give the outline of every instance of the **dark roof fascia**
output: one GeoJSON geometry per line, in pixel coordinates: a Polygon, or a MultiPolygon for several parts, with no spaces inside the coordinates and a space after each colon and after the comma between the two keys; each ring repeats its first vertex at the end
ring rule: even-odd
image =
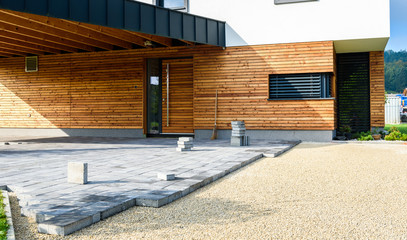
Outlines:
{"type": "Polygon", "coordinates": [[[191,14],[131,0],[0,0],[0,8],[4,9],[69,20],[103,26],[138,32],[171,38],[184,40],[197,43],[225,47],[225,22],[191,14]]]}

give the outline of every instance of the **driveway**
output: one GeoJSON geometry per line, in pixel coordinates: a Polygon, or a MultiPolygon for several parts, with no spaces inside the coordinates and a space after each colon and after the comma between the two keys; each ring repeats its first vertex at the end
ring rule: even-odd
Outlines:
{"type": "Polygon", "coordinates": [[[228,141],[196,141],[193,150],[188,152],[176,152],[177,139],[140,139],[110,138],[53,138],[51,139],[37,139],[11,142],[0,145],[0,160],[1,164],[0,185],[5,185],[17,194],[24,215],[33,218],[38,224],[38,230],[43,233],[51,234],[66,235],[100,221],[134,206],[160,207],[186,195],[266,155],[274,155],[285,151],[298,143],[283,142],[253,141],[251,145],[246,147],[232,147],[228,141]],[[67,166],[70,161],[88,163],[89,183],[84,185],[67,183],[67,166]],[[157,177],[157,173],[172,173],[176,176],[175,180],[169,181],[162,180],[157,177]]]}
{"type": "Polygon", "coordinates": [[[135,207],[75,233],[65,238],[35,234],[35,227],[23,218],[16,219],[17,233],[21,239],[273,239],[407,239],[407,145],[399,144],[331,144],[300,144],[292,150],[276,158],[264,158],[237,171],[181,199],[161,208],[145,208],[135,207]]]}

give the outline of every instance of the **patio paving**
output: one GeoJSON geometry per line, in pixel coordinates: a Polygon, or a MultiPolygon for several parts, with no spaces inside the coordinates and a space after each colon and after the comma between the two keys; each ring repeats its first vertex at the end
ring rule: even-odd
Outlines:
{"type": "Polygon", "coordinates": [[[22,208],[22,214],[34,218],[38,223],[39,232],[51,234],[66,235],[134,206],[160,207],[192,192],[264,156],[272,157],[281,154],[299,143],[297,142],[252,141],[251,146],[243,147],[232,147],[228,141],[219,140],[213,141],[196,141],[192,152],[176,152],[176,139],[83,138],[74,138],[54,138],[4,142],[0,142],[0,159],[1,165],[0,186],[6,186],[17,194],[22,208]],[[67,166],[70,161],[84,162],[88,163],[88,174],[89,184],[81,185],[67,183],[67,166]],[[175,173],[177,179],[170,181],[164,181],[157,178],[157,172],[175,173]]]}

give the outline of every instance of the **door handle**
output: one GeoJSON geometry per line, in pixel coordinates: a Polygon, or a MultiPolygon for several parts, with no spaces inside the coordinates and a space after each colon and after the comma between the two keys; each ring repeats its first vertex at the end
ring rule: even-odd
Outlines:
{"type": "Polygon", "coordinates": [[[167,71],[166,69],[167,77],[167,127],[169,127],[169,100],[170,102],[169,95],[169,87],[170,75],[170,71],[169,67],[170,69],[169,63],[167,63],[167,71]]]}

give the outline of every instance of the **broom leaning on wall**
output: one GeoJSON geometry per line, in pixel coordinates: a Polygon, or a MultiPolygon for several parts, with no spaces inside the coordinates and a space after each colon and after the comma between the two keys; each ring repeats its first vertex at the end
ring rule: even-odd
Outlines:
{"type": "Polygon", "coordinates": [[[217,118],[217,112],[218,96],[218,90],[216,90],[215,105],[215,117],[214,126],[211,138],[211,140],[213,140],[217,139],[217,124],[216,126],[217,118]]]}

